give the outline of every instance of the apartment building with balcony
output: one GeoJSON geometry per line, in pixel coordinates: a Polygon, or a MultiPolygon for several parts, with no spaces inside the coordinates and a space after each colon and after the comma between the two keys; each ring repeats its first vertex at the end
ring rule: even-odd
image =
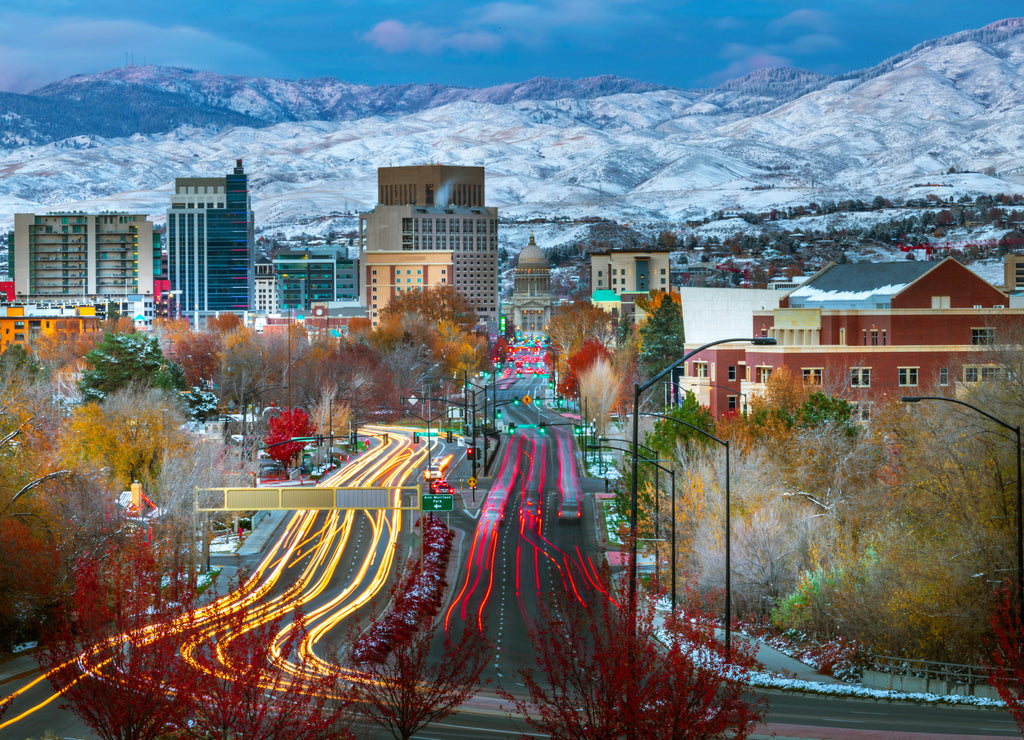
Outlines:
{"type": "Polygon", "coordinates": [[[161,279],[160,242],[152,223],[143,215],[118,212],[91,214],[79,212],[53,212],[45,214],[25,213],[15,214],[14,230],[8,238],[8,273],[14,284],[14,300],[21,302],[61,304],[102,303],[116,299],[126,301],[132,296],[146,296],[152,301],[155,280],[161,279]]]}

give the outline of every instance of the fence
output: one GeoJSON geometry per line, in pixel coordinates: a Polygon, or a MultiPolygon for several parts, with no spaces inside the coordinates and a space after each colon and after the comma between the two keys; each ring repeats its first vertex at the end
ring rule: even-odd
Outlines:
{"type": "Polygon", "coordinates": [[[914,693],[931,693],[939,695],[964,695],[1000,699],[997,690],[989,685],[987,671],[982,666],[943,663],[886,656],[872,656],[862,674],[862,681],[865,686],[914,693]]]}

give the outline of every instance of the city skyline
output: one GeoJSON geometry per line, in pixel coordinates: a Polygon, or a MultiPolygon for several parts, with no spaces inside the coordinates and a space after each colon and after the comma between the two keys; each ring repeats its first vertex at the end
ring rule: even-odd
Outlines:
{"type": "Polygon", "coordinates": [[[710,87],[763,67],[792,66],[830,75],[865,68],[925,41],[1020,15],[1020,5],[1003,0],[966,6],[938,0],[922,15],[919,3],[848,0],[819,9],[791,0],[748,0],[728,5],[727,13],[712,5],[624,0],[578,0],[415,4],[400,0],[369,4],[345,0],[280,3],[227,1],[213,6],[190,0],[170,6],[147,0],[134,4],[105,0],[76,7],[65,2],[12,0],[0,15],[0,22],[9,29],[31,29],[31,33],[9,34],[0,48],[0,90],[24,93],[74,74],[97,73],[127,64],[159,64],[227,74],[295,79],[327,76],[364,84],[433,83],[480,87],[520,81],[536,76],[579,78],[609,73],[674,87],[710,87]]]}

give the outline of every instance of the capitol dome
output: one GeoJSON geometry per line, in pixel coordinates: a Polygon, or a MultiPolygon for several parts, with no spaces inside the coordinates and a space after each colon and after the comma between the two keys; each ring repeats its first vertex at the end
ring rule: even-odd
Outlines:
{"type": "Polygon", "coordinates": [[[529,244],[521,250],[518,256],[517,263],[517,268],[542,268],[549,269],[551,265],[541,249],[536,245],[534,236],[531,232],[529,244]]]}

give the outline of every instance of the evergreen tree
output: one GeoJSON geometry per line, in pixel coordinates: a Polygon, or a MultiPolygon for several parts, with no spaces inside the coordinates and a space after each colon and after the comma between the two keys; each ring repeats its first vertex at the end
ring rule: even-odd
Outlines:
{"type": "Polygon", "coordinates": [[[169,391],[185,390],[186,384],[181,367],[165,358],[155,337],[150,337],[137,333],[113,333],[107,332],[98,346],[84,357],[93,367],[84,373],[79,384],[79,389],[86,401],[101,401],[113,392],[131,385],[142,387],[153,387],[169,391]]]}
{"type": "Polygon", "coordinates": [[[685,340],[684,325],[680,307],[668,294],[664,294],[657,307],[639,330],[641,342],[639,360],[647,375],[653,375],[665,368],[685,354],[684,344],[685,340]]]}

